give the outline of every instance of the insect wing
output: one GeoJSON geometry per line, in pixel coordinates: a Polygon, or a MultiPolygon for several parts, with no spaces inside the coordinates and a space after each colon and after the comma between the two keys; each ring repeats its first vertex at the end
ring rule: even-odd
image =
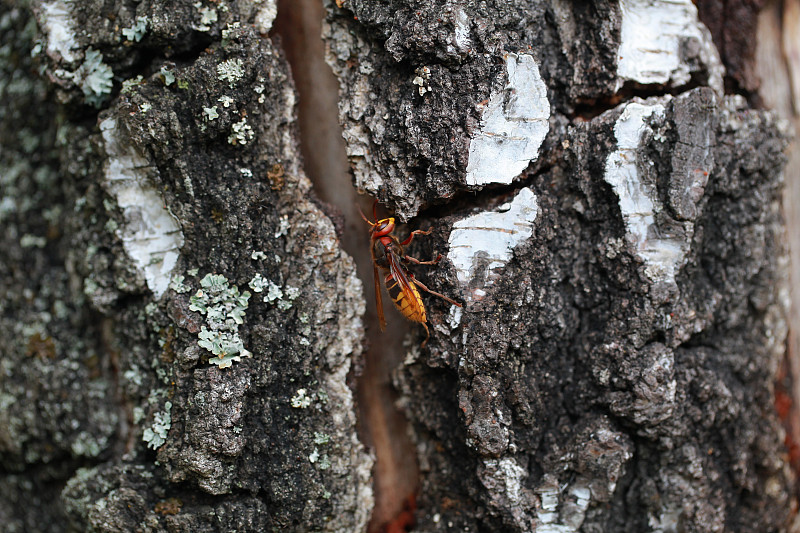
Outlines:
{"type": "Polygon", "coordinates": [[[411,284],[412,283],[408,278],[398,256],[394,253],[388,253],[387,256],[391,274],[399,286],[404,298],[408,303],[411,308],[409,313],[404,312],[409,319],[416,321],[424,321],[425,311],[418,292],[411,284]],[[411,317],[424,317],[420,319],[411,317]]]}
{"type": "Polygon", "coordinates": [[[374,277],[375,291],[375,295],[377,310],[378,317],[381,331],[384,331],[386,327],[386,323],[383,310],[381,290],[380,281],[379,271],[377,265],[373,264],[374,277]]]}

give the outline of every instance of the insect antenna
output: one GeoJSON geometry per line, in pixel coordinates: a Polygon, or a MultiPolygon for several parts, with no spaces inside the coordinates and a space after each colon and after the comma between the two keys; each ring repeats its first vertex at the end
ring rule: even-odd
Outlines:
{"type": "Polygon", "coordinates": [[[376,223],[369,220],[365,215],[362,210],[360,206],[357,205],[358,210],[363,220],[372,226],[374,226],[377,224],[376,223]]]}

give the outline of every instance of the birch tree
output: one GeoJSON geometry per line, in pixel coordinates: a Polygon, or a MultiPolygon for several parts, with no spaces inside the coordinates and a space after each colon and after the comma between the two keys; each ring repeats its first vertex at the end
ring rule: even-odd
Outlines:
{"type": "Polygon", "coordinates": [[[774,403],[774,382],[786,343],[786,256],[780,205],[787,126],[724,87],[724,65],[692,2],[325,0],[321,34],[326,60],[337,81],[338,121],[353,182],[312,185],[303,166],[314,146],[302,153],[295,107],[310,89],[297,91],[276,22],[277,1],[1,2],[0,17],[0,184],[2,291],[0,379],[0,519],[7,531],[379,531],[391,527],[424,532],[784,531],[792,521],[795,485],[774,403]],[[409,266],[417,280],[462,304],[461,308],[422,292],[430,338],[387,305],[388,336],[376,332],[373,289],[368,230],[351,201],[333,206],[319,188],[375,199],[397,221],[400,240],[416,229],[428,230],[405,250],[423,261],[442,255],[437,265],[409,266]],[[391,378],[408,427],[385,437],[412,443],[413,492],[402,520],[394,515],[373,463],[385,461],[365,397],[355,395],[368,347],[401,355],[391,378]],[[357,225],[363,242],[349,254],[342,245],[357,225]]]}

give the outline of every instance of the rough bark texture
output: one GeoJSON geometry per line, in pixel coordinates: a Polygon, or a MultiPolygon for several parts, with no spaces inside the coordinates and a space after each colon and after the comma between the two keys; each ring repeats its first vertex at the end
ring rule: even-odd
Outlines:
{"type": "MultiPolygon", "coordinates": [[[[786,131],[768,113],[751,110],[741,97],[723,96],[722,67],[714,45],[691,2],[605,2],[345,0],[326,3],[328,60],[339,78],[341,120],[357,187],[376,195],[399,219],[435,229],[412,255],[446,257],[424,280],[432,288],[465,302],[462,310],[426,296],[432,338],[424,350],[414,341],[394,380],[413,428],[421,474],[416,531],[777,531],[786,529],[796,504],[773,404],[773,382],[785,341],[785,259],[779,203],[786,131]]],[[[332,223],[315,203],[296,148],[292,78],[278,44],[268,37],[276,2],[33,2],[31,6],[0,0],[0,97],[11,104],[0,107],[0,262],[3,266],[0,363],[0,519],[5,531],[363,531],[372,512],[371,457],[357,439],[348,370],[362,349],[364,294],[351,260],[341,249],[332,223]]]]}
{"type": "Polygon", "coordinates": [[[532,178],[528,185],[541,201],[531,239],[519,247],[487,295],[466,309],[457,328],[396,376],[407,399],[409,416],[417,423],[420,453],[429,470],[423,475],[421,530],[450,530],[452,524],[474,529],[530,531],[546,523],[556,531],[724,531],[780,528],[789,513],[790,478],[782,458],[781,435],[773,410],[772,383],[786,333],[778,291],[782,275],[774,259],[782,253],[778,205],[782,140],[765,118],[728,104],[716,110],[711,92],[700,90],[664,102],[667,111],[637,150],[637,160],[648,173],[664,209],[655,217],[660,227],[681,223],[670,234],[688,244],[684,267],[674,280],[653,282],[647,268],[627,244],[613,191],[600,180],[605,158],[596,159],[586,151],[614,145],[609,134],[621,111],[614,110],[571,130],[562,163],[532,178]],[[691,191],[678,176],[687,177],[686,164],[715,169],[706,190],[684,205],[685,218],[669,193],[691,191]],[[740,150],[742,136],[762,149],[751,151],[745,163],[740,150]],[[716,135],[712,151],[707,137],[716,135]]]}
{"type": "Polygon", "coordinates": [[[339,248],[332,224],[311,201],[310,185],[301,170],[294,135],[294,94],[288,69],[278,49],[247,22],[266,32],[275,4],[229,3],[198,30],[204,12],[190,2],[172,5],[140,3],[133,12],[124,4],[65,4],[65,22],[55,18],[53,5],[36,6],[45,41],[35,52],[66,106],[58,107],[29,62],[35,27],[29,10],[4,4],[4,48],[17,47],[6,59],[5,98],[16,100],[3,119],[3,265],[12,275],[3,277],[2,426],[3,495],[0,513],[4,531],[234,531],[299,530],[356,531],[365,526],[371,508],[370,459],[356,438],[353,396],[346,383],[351,355],[361,352],[363,295],[351,261],[339,248]],[[77,20],[83,28],[62,51],[76,56],[74,63],[55,51],[57,22],[74,31],[77,20]],[[141,16],[140,34],[120,31],[136,25],[141,16]],[[121,77],[136,79],[119,92],[121,77]],[[102,63],[88,49],[103,50],[102,63]],[[99,115],[85,101],[105,107],[99,115]]]}
{"type": "Polygon", "coordinates": [[[750,110],[742,99],[722,96],[722,66],[707,32],[690,2],[659,6],[646,3],[484,2],[478,4],[393,2],[389,5],[347,0],[328,9],[330,60],[342,83],[341,115],[357,185],[384,200],[404,219],[453,196],[457,200],[439,213],[434,250],[446,250],[454,268],[440,268],[434,287],[467,301],[463,311],[433,302],[432,322],[438,334],[423,353],[413,349],[395,379],[414,427],[422,474],[417,531],[779,531],[790,521],[793,479],[784,462],[781,431],[773,409],[773,382],[785,341],[785,258],[779,206],[786,132],[770,115],[750,110]],[[503,166],[515,155],[524,162],[515,170],[503,166]],[[481,195],[455,195],[482,189],[481,195]]]}
{"type": "MultiPolygon", "coordinates": [[[[329,43],[331,64],[342,80],[341,116],[357,186],[391,205],[402,220],[414,216],[424,207],[451,197],[460,191],[481,189],[489,182],[486,173],[496,174],[491,182],[508,183],[526,168],[508,163],[534,160],[549,122],[575,115],[583,106],[599,101],[613,101],[634,88],[662,78],[670,88],[702,83],[721,88],[721,70],[707,31],[697,25],[685,31],[680,17],[676,24],[675,46],[654,45],[654,56],[674,56],[674,64],[651,66],[661,70],[656,77],[619,75],[616,68],[621,29],[621,6],[605,1],[575,5],[569,2],[482,2],[474,6],[447,2],[393,2],[385,4],[356,0],[344,2],[344,9],[333,9],[325,33],[329,43]],[[516,134],[508,134],[506,122],[520,127],[516,134]]],[[[655,26],[662,16],[684,17],[690,5],[675,8],[676,13],[653,10],[648,22],[655,26]]],[[[637,70],[648,71],[652,57],[630,55],[627,66],[641,59],[637,70]]],[[[646,2],[632,2],[634,10],[647,11],[646,2]]],[[[639,20],[631,20],[631,26],[643,23],[639,20]]]]}

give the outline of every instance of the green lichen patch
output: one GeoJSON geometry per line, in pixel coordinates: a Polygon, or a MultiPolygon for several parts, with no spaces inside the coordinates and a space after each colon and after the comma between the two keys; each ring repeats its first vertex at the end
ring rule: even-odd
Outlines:
{"type": "Polygon", "coordinates": [[[227,82],[231,88],[244,76],[244,65],[242,60],[238,58],[227,60],[217,65],[218,80],[227,82]]]}
{"type": "Polygon", "coordinates": [[[296,391],[296,394],[292,397],[290,401],[293,408],[299,409],[303,409],[307,408],[312,404],[313,400],[313,395],[308,395],[306,388],[301,388],[296,391]]]}
{"type": "Polygon", "coordinates": [[[327,445],[330,441],[330,435],[322,432],[314,431],[314,443],[318,445],[327,445]]]}
{"type": "Polygon", "coordinates": [[[167,435],[171,425],[171,413],[172,403],[168,401],[165,404],[165,410],[155,414],[154,421],[152,426],[144,430],[142,438],[147,444],[148,448],[156,449],[166,442],[167,435]]]}
{"type": "Polygon", "coordinates": [[[230,285],[225,276],[216,274],[207,274],[200,282],[201,288],[190,299],[190,310],[198,312],[206,316],[206,324],[198,334],[198,344],[216,356],[208,361],[222,368],[230,367],[233,361],[238,361],[243,357],[251,357],[250,352],[245,349],[238,333],[238,326],[243,323],[244,316],[251,295],[249,291],[240,292],[238,287],[230,285]]]}
{"type": "Polygon", "coordinates": [[[209,7],[199,7],[198,11],[200,15],[200,24],[196,27],[200,31],[206,32],[210,30],[212,24],[218,21],[218,14],[215,8],[209,7]]]}
{"type": "Polygon", "coordinates": [[[162,66],[159,73],[165,85],[168,86],[175,82],[175,76],[173,72],[166,66],[162,66]]]}
{"type": "MultiPolygon", "coordinates": [[[[300,292],[299,288],[287,285],[282,288],[272,281],[264,277],[260,273],[256,273],[248,285],[254,292],[259,293],[265,292],[262,300],[266,303],[277,305],[278,309],[285,311],[292,307],[294,300],[299,296],[300,292]]],[[[253,252],[252,259],[267,257],[260,252],[253,252]]]]}
{"type": "Polygon", "coordinates": [[[283,292],[279,286],[268,280],[268,293],[264,296],[263,301],[269,303],[279,300],[283,297],[283,292]]]}
{"type": "MultiPolygon", "coordinates": [[[[314,404],[318,409],[327,404],[329,399],[328,394],[325,390],[321,388],[315,391],[310,391],[306,388],[298,388],[289,401],[292,408],[299,409],[306,409],[310,407],[314,404]]],[[[315,443],[320,444],[325,444],[330,437],[324,433],[315,432],[315,443]]]]}
{"type": "Polygon", "coordinates": [[[183,275],[177,275],[173,277],[173,278],[170,284],[170,288],[176,292],[180,294],[185,293],[190,291],[190,287],[184,284],[185,278],[183,275]]]}
{"type": "Polygon", "coordinates": [[[134,78],[131,78],[123,81],[122,86],[121,93],[128,95],[132,94],[134,89],[138,86],[144,83],[144,78],[142,75],[138,75],[134,78]]]}
{"type": "Polygon", "coordinates": [[[223,106],[224,108],[228,108],[233,104],[234,100],[233,98],[227,95],[224,95],[220,97],[219,96],[218,100],[223,106]]]}
{"type": "Polygon", "coordinates": [[[262,292],[265,288],[269,287],[271,283],[259,273],[256,274],[248,284],[251,289],[255,292],[258,293],[262,292]]]}
{"type": "Polygon", "coordinates": [[[128,41],[137,42],[141,41],[144,35],[146,34],[148,26],[148,20],[146,16],[138,16],[131,28],[124,28],[121,30],[123,35],[128,41]]]}
{"type": "Polygon", "coordinates": [[[254,133],[252,127],[247,122],[246,118],[242,118],[239,122],[234,123],[231,128],[231,133],[228,138],[229,144],[236,145],[245,145],[254,138],[254,133]]]}
{"type": "Polygon", "coordinates": [[[243,29],[240,22],[236,21],[228,24],[222,31],[223,46],[227,44],[228,41],[234,40],[240,37],[243,33],[243,29]]]}
{"type": "Polygon", "coordinates": [[[89,48],[86,52],[84,62],[75,74],[78,82],[85,96],[86,103],[98,108],[102,105],[111,93],[113,86],[113,69],[103,62],[103,54],[93,48],[89,48]]]}
{"type": "Polygon", "coordinates": [[[211,121],[217,119],[219,116],[218,110],[216,105],[211,107],[203,107],[203,110],[206,120],[211,121]]]}

